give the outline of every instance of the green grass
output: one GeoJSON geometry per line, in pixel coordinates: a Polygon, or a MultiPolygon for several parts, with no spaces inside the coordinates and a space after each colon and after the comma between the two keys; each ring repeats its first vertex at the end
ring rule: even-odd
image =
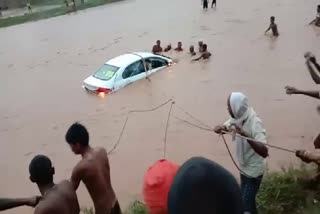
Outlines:
{"type": "Polygon", "coordinates": [[[314,169],[308,169],[303,166],[299,169],[292,167],[287,168],[289,169],[284,169],[280,172],[273,172],[266,175],[261,185],[259,192],[258,198],[259,210],[264,214],[284,214],[288,213],[293,214],[311,214],[315,212],[320,214],[320,190],[319,185],[320,181],[312,180],[312,176],[316,173],[314,169]]]}
{"type": "MultiPolygon", "coordinates": [[[[23,15],[19,16],[4,18],[0,18],[0,28],[20,24],[27,22],[40,20],[67,14],[73,12],[74,12],[73,8],[72,6],[66,7],[63,1],[61,0],[52,0],[54,1],[46,0],[41,1],[39,0],[33,0],[36,1],[38,7],[40,4],[41,6],[51,4],[58,3],[58,1],[61,6],[60,7],[33,13],[23,15]]],[[[80,0],[77,0],[76,3],[77,7],[76,8],[77,10],[81,10],[106,4],[118,1],[122,1],[120,0],[85,0],[85,4],[80,4],[80,0]]]]}
{"type": "MultiPolygon", "coordinates": [[[[257,201],[260,214],[320,214],[320,181],[316,181],[311,179],[314,174],[315,176],[315,169],[306,168],[304,165],[298,168],[290,167],[279,172],[267,173],[261,185],[257,201]]],[[[125,214],[148,214],[145,204],[139,201],[135,201],[126,209],[125,214]]],[[[85,214],[93,214],[93,210],[82,211],[85,214]]]]}

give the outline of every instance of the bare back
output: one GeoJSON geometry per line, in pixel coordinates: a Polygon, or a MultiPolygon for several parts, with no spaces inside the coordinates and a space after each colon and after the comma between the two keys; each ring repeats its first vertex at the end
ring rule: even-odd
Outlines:
{"type": "Polygon", "coordinates": [[[50,190],[44,195],[42,199],[36,207],[34,213],[37,214],[78,214],[80,213],[80,209],[76,193],[72,185],[69,181],[65,180],[57,184],[50,190]]]}
{"type": "Polygon", "coordinates": [[[95,208],[95,214],[105,214],[109,213],[114,206],[116,202],[116,197],[113,189],[111,183],[109,162],[106,150],[103,148],[93,148],[88,152],[78,164],[75,168],[73,174],[78,174],[81,180],[85,185],[93,201],[95,208]]]}

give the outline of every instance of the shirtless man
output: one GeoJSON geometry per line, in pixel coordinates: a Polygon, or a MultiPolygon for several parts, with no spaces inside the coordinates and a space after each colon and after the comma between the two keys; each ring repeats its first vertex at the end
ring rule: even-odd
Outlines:
{"type": "Polygon", "coordinates": [[[35,196],[37,197],[23,198],[14,198],[16,199],[10,198],[0,198],[0,211],[4,211],[5,210],[22,206],[26,206],[35,207],[38,203],[41,198],[42,197],[35,196]]]}
{"type": "Polygon", "coordinates": [[[34,183],[36,183],[42,195],[42,199],[36,207],[34,213],[37,214],[80,214],[80,209],[76,193],[73,188],[72,184],[68,181],[64,180],[57,184],[53,183],[53,176],[55,172],[50,159],[43,155],[36,155],[32,160],[29,165],[30,180],[34,183]]]}
{"type": "Polygon", "coordinates": [[[194,47],[192,44],[189,48],[189,53],[190,51],[191,56],[195,56],[196,54],[195,50],[194,52],[194,47]]]}
{"type": "Polygon", "coordinates": [[[157,54],[157,53],[161,53],[163,49],[162,49],[160,40],[157,40],[156,42],[156,46],[155,44],[152,49],[152,53],[157,54]]]}
{"type": "Polygon", "coordinates": [[[200,57],[192,60],[193,61],[197,61],[201,59],[209,59],[211,55],[211,53],[207,51],[207,45],[205,44],[203,44],[202,49],[203,47],[203,52],[200,57]]]}
{"type": "Polygon", "coordinates": [[[202,53],[203,51],[203,41],[199,41],[198,44],[199,48],[199,52],[202,53]]]}
{"type": "Polygon", "coordinates": [[[106,150],[103,148],[94,148],[90,147],[89,142],[89,134],[86,128],[82,125],[78,123],[74,123],[68,130],[66,134],[65,138],[71,149],[76,155],[81,155],[82,159],[74,168],[72,173],[71,180],[74,188],[76,191],[81,181],[84,183],[93,201],[95,209],[95,214],[117,214],[122,213],[114,191],[111,184],[110,171],[108,156],[106,150]]]}
{"type": "Polygon", "coordinates": [[[279,36],[277,25],[275,22],[275,17],[273,16],[270,17],[270,23],[271,21],[269,28],[264,32],[267,33],[271,28],[273,35],[274,36],[276,37],[279,36]]]}
{"type": "Polygon", "coordinates": [[[171,50],[172,48],[171,44],[168,44],[166,48],[165,47],[164,52],[167,52],[171,50]]]}
{"type": "Polygon", "coordinates": [[[178,41],[177,48],[174,49],[174,50],[179,52],[182,51],[183,51],[182,44],[183,43],[179,42],[178,41]]]}

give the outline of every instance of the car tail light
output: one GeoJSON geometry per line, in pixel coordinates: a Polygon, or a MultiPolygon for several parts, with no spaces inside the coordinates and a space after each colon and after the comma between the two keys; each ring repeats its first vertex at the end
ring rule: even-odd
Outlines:
{"type": "Polygon", "coordinates": [[[104,95],[109,93],[110,91],[111,93],[111,90],[107,88],[99,88],[96,90],[96,94],[98,94],[100,96],[104,96],[104,95]]]}

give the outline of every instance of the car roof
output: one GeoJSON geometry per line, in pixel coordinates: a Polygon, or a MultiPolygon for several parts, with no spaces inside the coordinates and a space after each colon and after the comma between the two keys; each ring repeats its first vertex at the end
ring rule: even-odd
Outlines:
{"type": "Polygon", "coordinates": [[[133,53],[129,53],[123,54],[112,59],[106,62],[105,64],[107,64],[118,67],[125,67],[136,61],[137,61],[142,58],[141,57],[145,58],[150,57],[158,57],[158,56],[153,54],[149,52],[131,52],[133,53]]]}

